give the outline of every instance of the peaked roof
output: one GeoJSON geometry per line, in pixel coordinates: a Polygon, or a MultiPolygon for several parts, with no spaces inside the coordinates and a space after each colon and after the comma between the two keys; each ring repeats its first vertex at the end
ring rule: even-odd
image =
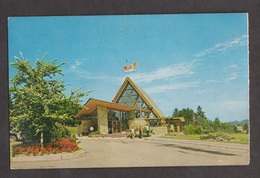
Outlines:
{"type": "Polygon", "coordinates": [[[144,101],[146,105],[150,107],[152,111],[155,115],[157,118],[161,118],[165,117],[161,110],[159,108],[147,93],[138,86],[128,77],[127,77],[121,86],[115,97],[112,101],[112,102],[117,103],[125,90],[128,84],[130,84],[139,95],[143,101],[144,101]]]}
{"type": "Polygon", "coordinates": [[[79,113],[76,115],[76,119],[77,118],[81,116],[88,115],[90,114],[97,109],[97,106],[104,106],[111,109],[116,109],[122,111],[129,111],[138,110],[138,109],[128,106],[118,104],[118,103],[104,101],[92,98],[90,98],[86,103],[79,113]]]}

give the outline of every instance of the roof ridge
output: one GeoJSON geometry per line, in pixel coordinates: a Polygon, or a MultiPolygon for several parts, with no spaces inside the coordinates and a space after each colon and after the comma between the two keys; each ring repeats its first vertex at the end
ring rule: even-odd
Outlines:
{"type": "Polygon", "coordinates": [[[135,83],[128,77],[126,77],[126,78],[118,91],[115,97],[112,101],[113,102],[118,102],[122,93],[125,89],[128,83],[137,91],[141,98],[147,104],[148,104],[153,111],[155,114],[156,112],[157,117],[165,117],[161,110],[160,109],[148,94],[140,87],[135,83]]]}

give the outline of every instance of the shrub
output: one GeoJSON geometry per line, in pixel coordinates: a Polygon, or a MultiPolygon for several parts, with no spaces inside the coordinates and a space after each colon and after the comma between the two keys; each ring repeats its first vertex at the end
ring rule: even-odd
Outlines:
{"type": "Polygon", "coordinates": [[[196,134],[200,135],[205,133],[205,132],[209,133],[209,131],[204,131],[201,126],[187,125],[183,127],[183,132],[188,135],[191,134],[196,134]]]}
{"type": "Polygon", "coordinates": [[[89,133],[89,136],[96,135],[100,135],[102,133],[100,131],[97,131],[89,133]]]}
{"type": "Polygon", "coordinates": [[[195,126],[193,125],[185,125],[183,128],[183,132],[186,134],[194,134],[195,130],[195,126]]]}
{"type": "Polygon", "coordinates": [[[56,138],[69,137],[71,133],[70,133],[69,129],[65,126],[59,123],[55,123],[55,125],[57,129],[53,132],[53,137],[51,138],[56,138]]]}
{"type": "Polygon", "coordinates": [[[237,138],[235,138],[227,135],[219,134],[216,135],[210,134],[209,135],[203,136],[200,137],[201,140],[208,140],[206,139],[221,141],[229,141],[235,139],[237,138]]]}
{"type": "MultiPolygon", "coordinates": [[[[146,137],[150,137],[151,135],[151,130],[152,132],[151,128],[149,131],[149,135],[147,136],[147,131],[145,127],[143,127],[142,130],[142,137],[146,137]]],[[[139,133],[139,132],[138,131],[138,133],[139,133]]]]}
{"type": "Polygon", "coordinates": [[[68,137],[69,141],[73,142],[77,142],[78,138],[74,135],[70,136],[72,137],[68,137]]]}

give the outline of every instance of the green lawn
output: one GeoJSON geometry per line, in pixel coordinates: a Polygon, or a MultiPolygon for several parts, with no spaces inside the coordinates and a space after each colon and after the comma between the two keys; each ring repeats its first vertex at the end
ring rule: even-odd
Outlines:
{"type": "Polygon", "coordinates": [[[78,133],[78,127],[69,127],[68,125],[67,129],[68,128],[72,135],[76,135],[77,137],[78,133]]]}
{"type": "MultiPolygon", "coordinates": [[[[234,143],[245,144],[249,144],[249,134],[235,133],[214,133],[211,135],[216,135],[218,134],[225,135],[236,138],[237,139],[229,141],[226,143],[234,143]]],[[[183,135],[167,136],[161,136],[161,138],[167,138],[176,139],[193,140],[201,140],[200,137],[201,136],[205,136],[208,134],[203,134],[201,135],[183,135]]],[[[213,142],[216,140],[203,140],[206,141],[213,141],[213,142]]],[[[222,141],[217,141],[220,142],[224,142],[222,141]]]]}

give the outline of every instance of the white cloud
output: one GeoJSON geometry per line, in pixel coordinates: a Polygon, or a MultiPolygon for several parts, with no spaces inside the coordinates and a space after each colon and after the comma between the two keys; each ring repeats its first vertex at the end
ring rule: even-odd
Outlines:
{"type": "Polygon", "coordinates": [[[227,77],[224,81],[226,81],[224,82],[234,80],[238,78],[238,75],[239,69],[238,65],[234,64],[232,64],[228,66],[224,69],[229,73],[228,79],[227,77]]]}
{"type": "Polygon", "coordinates": [[[232,72],[229,78],[227,78],[228,81],[237,79],[238,76],[237,73],[233,72],[233,74],[232,72]]]}
{"type": "MultiPolygon", "coordinates": [[[[154,71],[150,72],[134,73],[128,75],[132,80],[139,84],[142,83],[146,84],[155,81],[163,80],[167,80],[173,77],[177,78],[178,77],[186,77],[190,76],[194,73],[193,70],[195,60],[194,60],[190,62],[186,62],[169,66],[163,68],[159,68],[154,71]]],[[[121,81],[127,76],[124,76],[122,80],[122,78],[120,79],[121,81]]]]}
{"type": "Polygon", "coordinates": [[[237,69],[238,67],[236,64],[232,64],[227,67],[225,68],[228,69],[237,69]]]}
{"type": "Polygon", "coordinates": [[[199,91],[195,91],[194,94],[200,94],[198,95],[203,94],[209,92],[206,90],[197,90],[199,91]]]}
{"type": "Polygon", "coordinates": [[[199,84],[199,82],[190,82],[186,83],[182,83],[161,85],[150,87],[146,89],[143,89],[149,94],[158,93],[162,93],[167,91],[174,90],[189,88],[193,87],[197,87],[199,84]]]}
{"type": "Polygon", "coordinates": [[[72,70],[76,70],[78,67],[79,66],[83,63],[79,60],[76,60],[74,64],[72,64],[70,69],[72,70]]]}
{"type": "Polygon", "coordinates": [[[78,69],[77,70],[73,70],[73,73],[77,75],[77,77],[78,77],[90,80],[118,80],[115,77],[107,75],[101,73],[99,74],[93,74],[90,72],[86,70],[78,69]]]}
{"type": "Polygon", "coordinates": [[[244,101],[225,101],[219,105],[221,106],[219,107],[224,108],[222,107],[226,108],[239,109],[240,109],[248,107],[248,102],[244,101]]]}
{"type": "Polygon", "coordinates": [[[202,57],[208,55],[217,51],[222,52],[228,51],[227,50],[235,47],[247,45],[247,35],[242,35],[242,36],[235,38],[232,39],[224,42],[222,43],[218,43],[216,44],[212,47],[208,49],[202,51],[195,54],[193,54],[193,56],[198,57],[202,57]]]}
{"type": "Polygon", "coordinates": [[[107,75],[94,75],[96,76],[92,75],[86,75],[81,77],[86,79],[93,80],[115,80],[115,77],[107,75]]]}
{"type": "Polygon", "coordinates": [[[220,82],[217,80],[207,80],[206,82],[205,80],[205,84],[218,83],[220,82]]]}

